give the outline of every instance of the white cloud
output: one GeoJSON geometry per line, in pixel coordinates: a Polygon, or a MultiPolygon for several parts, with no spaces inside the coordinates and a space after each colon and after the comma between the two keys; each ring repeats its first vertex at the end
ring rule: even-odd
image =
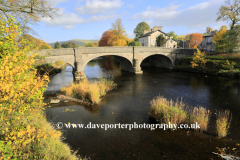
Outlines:
{"type": "Polygon", "coordinates": [[[50,18],[42,18],[42,20],[41,21],[49,25],[60,26],[64,26],[65,29],[70,29],[75,28],[75,27],[77,24],[88,23],[104,21],[111,19],[114,19],[118,16],[111,12],[109,14],[99,15],[91,16],[88,18],[84,19],[78,15],[74,13],[67,12],[63,12],[66,10],[64,8],[60,8],[60,9],[57,14],[60,16],[55,16],[53,21],[52,22],[50,18]]]}
{"type": "Polygon", "coordinates": [[[50,19],[51,18],[42,18],[42,22],[43,22],[50,25],[64,25],[64,28],[68,29],[70,28],[74,28],[76,24],[79,24],[84,22],[83,18],[78,16],[77,14],[68,12],[64,13],[64,9],[62,8],[61,7],[58,13],[59,16],[56,16],[55,15],[53,23],[50,19]]]}
{"type": "Polygon", "coordinates": [[[86,4],[85,5],[78,8],[75,8],[76,12],[80,14],[92,14],[105,13],[110,10],[115,10],[121,8],[121,6],[124,4],[120,1],[122,0],[111,0],[113,1],[107,0],[86,0],[86,4]]]}
{"type": "Polygon", "coordinates": [[[176,10],[179,9],[180,5],[176,5],[172,3],[168,6],[164,8],[153,8],[149,7],[144,11],[140,13],[135,14],[132,18],[135,19],[145,20],[150,26],[161,25],[159,26],[170,27],[184,26],[190,28],[188,29],[200,28],[209,26],[214,25],[221,25],[225,23],[221,22],[216,22],[217,17],[217,13],[219,9],[223,4],[224,0],[209,0],[208,2],[204,2],[188,8],[183,10],[176,10]]]}
{"type": "Polygon", "coordinates": [[[164,8],[157,8],[147,7],[146,11],[141,12],[143,13],[138,13],[133,16],[134,19],[140,19],[149,20],[153,18],[156,19],[169,19],[175,17],[178,13],[179,15],[179,11],[175,11],[181,6],[179,5],[174,5],[172,2],[170,5],[164,8]]]}
{"type": "Polygon", "coordinates": [[[92,16],[84,20],[86,21],[83,22],[88,23],[92,22],[105,21],[111,19],[117,18],[116,17],[116,15],[112,15],[109,14],[105,15],[100,15],[92,16]]]}

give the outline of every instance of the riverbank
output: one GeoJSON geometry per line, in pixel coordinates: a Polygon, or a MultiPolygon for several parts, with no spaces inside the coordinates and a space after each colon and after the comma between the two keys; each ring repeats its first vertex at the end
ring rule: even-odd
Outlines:
{"type": "Polygon", "coordinates": [[[175,65],[173,69],[176,71],[182,71],[189,72],[202,73],[211,74],[221,76],[232,77],[236,77],[240,78],[240,53],[235,53],[233,54],[221,54],[209,55],[205,56],[203,60],[202,61],[206,64],[203,66],[198,66],[193,68],[191,65],[191,61],[193,61],[193,57],[183,57],[180,59],[176,60],[175,65]]]}

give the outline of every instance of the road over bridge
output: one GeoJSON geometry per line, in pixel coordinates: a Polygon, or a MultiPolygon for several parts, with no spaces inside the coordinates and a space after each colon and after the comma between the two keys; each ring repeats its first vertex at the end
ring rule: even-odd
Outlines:
{"type": "MultiPolygon", "coordinates": [[[[140,67],[142,63],[145,59],[154,55],[158,55],[163,58],[158,59],[157,66],[172,69],[174,65],[176,59],[183,57],[190,56],[194,56],[195,49],[176,49],[172,48],[154,47],[134,47],[87,47],[75,48],[55,49],[35,50],[28,54],[30,55],[34,53],[38,53],[40,57],[41,56],[50,55],[44,59],[46,59],[48,63],[53,63],[60,60],[70,64],[73,66],[74,72],[80,73],[85,76],[84,69],[88,62],[95,58],[109,55],[116,56],[119,60],[121,64],[121,70],[132,72],[138,74],[142,73],[141,67],[140,67]]],[[[78,78],[80,77],[75,77],[78,78]]]]}

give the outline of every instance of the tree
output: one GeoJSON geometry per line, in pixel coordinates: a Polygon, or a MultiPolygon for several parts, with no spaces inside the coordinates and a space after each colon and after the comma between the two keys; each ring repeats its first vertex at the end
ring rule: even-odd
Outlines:
{"type": "Polygon", "coordinates": [[[240,33],[240,25],[235,25],[232,30],[227,31],[227,39],[229,52],[231,53],[233,52],[233,48],[234,49],[237,47],[239,47],[240,39],[240,35],[239,37],[240,33]]]}
{"type": "Polygon", "coordinates": [[[212,32],[212,28],[208,26],[206,29],[206,34],[208,35],[212,32]]]}
{"type": "Polygon", "coordinates": [[[134,30],[135,38],[137,41],[138,39],[138,37],[142,36],[144,34],[144,30],[149,29],[150,29],[150,26],[145,22],[142,22],[138,23],[138,24],[134,30]]]}
{"type": "Polygon", "coordinates": [[[222,25],[220,28],[220,30],[223,29],[227,30],[228,29],[226,25],[222,25]]]}
{"type": "Polygon", "coordinates": [[[142,45],[139,41],[135,40],[133,41],[132,41],[127,45],[130,46],[142,46],[142,45]]]}
{"type": "Polygon", "coordinates": [[[218,52],[227,52],[227,51],[231,53],[233,52],[233,49],[239,46],[240,39],[239,34],[240,36],[240,25],[235,25],[233,28],[228,31],[227,31],[225,27],[222,27],[219,32],[216,32],[216,35],[213,36],[213,42],[215,43],[215,47],[218,52]]]}
{"type": "Polygon", "coordinates": [[[102,35],[102,36],[99,42],[99,46],[113,46],[111,45],[113,44],[109,43],[109,40],[113,34],[113,31],[105,31],[102,35]]]}
{"type": "Polygon", "coordinates": [[[161,33],[156,39],[157,45],[157,46],[161,47],[162,46],[166,43],[166,37],[165,39],[161,33]]]}
{"type": "Polygon", "coordinates": [[[68,47],[67,43],[62,43],[61,46],[63,48],[68,48],[68,47]]]}
{"type": "Polygon", "coordinates": [[[54,48],[56,49],[60,49],[61,47],[61,46],[58,41],[54,44],[54,48]]]}
{"type": "Polygon", "coordinates": [[[227,35],[226,29],[222,28],[224,29],[222,29],[218,32],[215,33],[217,34],[213,36],[213,42],[215,43],[215,47],[218,52],[225,52],[228,45],[227,38],[226,39],[227,35]]]}
{"type": "Polygon", "coordinates": [[[91,42],[87,43],[83,46],[86,47],[94,47],[94,44],[91,42]]]}
{"type": "Polygon", "coordinates": [[[191,67],[193,68],[197,67],[204,68],[207,61],[205,59],[205,54],[206,53],[202,52],[197,48],[197,52],[194,52],[193,62],[192,60],[191,63],[191,67]]]}
{"type": "Polygon", "coordinates": [[[93,47],[98,47],[98,42],[94,42],[93,45],[93,47]]]}
{"type": "Polygon", "coordinates": [[[49,6],[49,1],[45,0],[0,0],[0,14],[5,17],[4,18],[8,19],[10,16],[8,15],[11,15],[16,18],[15,19],[21,23],[21,26],[23,34],[25,34],[29,32],[29,31],[33,32],[33,31],[30,26],[35,24],[40,21],[41,18],[49,18],[53,20],[53,16],[56,15],[57,15],[58,8],[53,8],[50,4],[49,6]]]}
{"type": "MultiPolygon", "coordinates": [[[[24,34],[20,36],[19,37],[18,41],[20,42],[24,40],[28,40],[29,43],[26,45],[30,47],[30,50],[34,50],[49,49],[53,49],[50,45],[46,43],[42,40],[36,38],[28,34],[24,34]]],[[[27,46],[22,45],[22,47],[26,47],[27,46]]]]}
{"type": "Polygon", "coordinates": [[[108,42],[108,43],[113,45],[114,46],[127,46],[127,35],[125,29],[122,24],[121,19],[117,19],[114,24],[113,22],[112,24],[112,28],[109,30],[113,31],[113,35],[110,38],[108,42]]]}
{"type": "Polygon", "coordinates": [[[174,31],[171,31],[167,33],[168,35],[173,37],[173,39],[177,41],[177,46],[179,46],[179,43],[177,33],[176,35],[174,31]]]}
{"type": "Polygon", "coordinates": [[[240,10],[240,0],[225,0],[225,5],[222,5],[220,8],[218,14],[217,12],[218,17],[216,21],[222,20],[225,21],[230,21],[230,29],[233,29],[235,25],[236,24],[240,21],[239,16],[240,12],[239,8],[240,10]]]}
{"type": "Polygon", "coordinates": [[[196,33],[191,33],[193,34],[188,34],[186,37],[186,39],[189,41],[186,42],[186,46],[189,46],[191,48],[195,48],[201,44],[202,40],[202,34],[196,33]]]}

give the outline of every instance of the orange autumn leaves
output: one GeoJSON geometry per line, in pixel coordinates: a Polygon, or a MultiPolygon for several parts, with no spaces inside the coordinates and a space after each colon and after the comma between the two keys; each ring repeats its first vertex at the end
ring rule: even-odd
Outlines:
{"type": "Polygon", "coordinates": [[[189,48],[197,48],[197,46],[199,46],[201,44],[202,40],[202,34],[196,33],[191,33],[193,34],[188,34],[186,37],[187,43],[186,41],[186,46],[189,46],[189,48]]]}
{"type": "Polygon", "coordinates": [[[102,36],[99,42],[99,46],[113,46],[111,45],[113,44],[109,43],[109,39],[112,37],[113,33],[113,31],[105,31],[102,35],[102,36]]]}
{"type": "Polygon", "coordinates": [[[102,36],[102,37],[99,42],[99,46],[128,46],[127,43],[128,40],[127,35],[125,29],[122,24],[121,21],[121,19],[117,19],[114,24],[113,22],[112,24],[112,28],[109,30],[104,32],[102,36]]]}

